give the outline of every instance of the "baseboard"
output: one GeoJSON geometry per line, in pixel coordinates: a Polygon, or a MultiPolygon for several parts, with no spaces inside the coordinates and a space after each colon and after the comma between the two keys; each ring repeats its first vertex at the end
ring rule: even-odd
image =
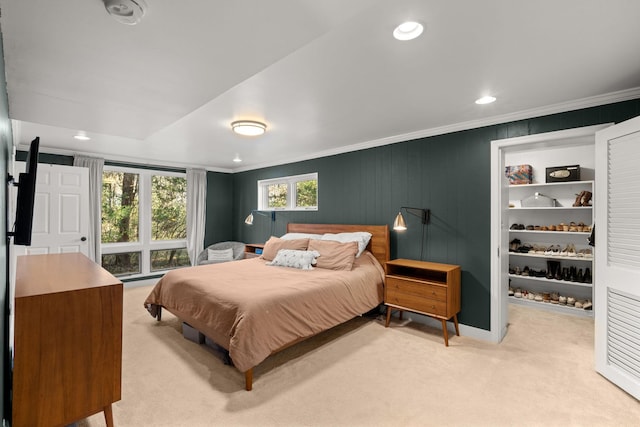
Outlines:
{"type": "Polygon", "coordinates": [[[123,281],[124,287],[125,288],[132,288],[145,286],[154,285],[157,283],[160,278],[156,277],[157,278],[146,278],[138,280],[132,280],[124,282],[123,281]]]}
{"type": "MultiPolygon", "coordinates": [[[[492,335],[490,331],[462,324],[459,323],[459,329],[461,336],[464,336],[488,342],[494,342],[492,335]]],[[[408,320],[439,329],[443,328],[440,320],[412,312],[405,311],[403,314],[403,318],[408,320]]],[[[450,337],[455,336],[455,327],[452,321],[446,322],[448,331],[450,337]]],[[[393,316],[398,316],[394,312],[393,316]]]]}

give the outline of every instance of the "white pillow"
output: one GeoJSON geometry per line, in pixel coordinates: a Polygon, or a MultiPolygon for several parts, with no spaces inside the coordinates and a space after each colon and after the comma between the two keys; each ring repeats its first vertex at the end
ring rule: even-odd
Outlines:
{"type": "Polygon", "coordinates": [[[280,238],[284,240],[288,240],[303,239],[307,238],[310,239],[315,239],[319,240],[322,238],[322,234],[303,233],[287,233],[280,237],[280,238]]]}
{"type": "Polygon", "coordinates": [[[270,262],[266,263],[266,265],[275,266],[280,266],[296,268],[304,270],[309,270],[313,269],[312,265],[316,263],[316,258],[320,255],[318,251],[308,251],[285,249],[280,249],[274,259],[270,262]]]}
{"type": "Polygon", "coordinates": [[[211,261],[220,262],[233,261],[233,248],[228,249],[220,250],[208,249],[208,260],[211,261]]]}
{"type": "Polygon", "coordinates": [[[340,242],[345,243],[354,241],[358,243],[358,253],[356,254],[356,258],[362,254],[366,248],[372,236],[372,234],[368,232],[347,232],[343,233],[334,234],[328,233],[323,235],[321,240],[331,240],[340,242]]]}

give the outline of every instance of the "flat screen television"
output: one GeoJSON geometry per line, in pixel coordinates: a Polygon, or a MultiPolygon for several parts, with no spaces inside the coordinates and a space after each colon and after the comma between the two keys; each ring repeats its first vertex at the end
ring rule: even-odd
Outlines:
{"type": "Polygon", "coordinates": [[[31,243],[35,195],[37,171],[39,148],[39,137],[37,137],[31,142],[30,147],[26,160],[26,168],[24,173],[20,173],[17,185],[18,189],[17,194],[15,222],[13,232],[8,234],[13,236],[15,245],[21,245],[30,246],[31,243]]]}

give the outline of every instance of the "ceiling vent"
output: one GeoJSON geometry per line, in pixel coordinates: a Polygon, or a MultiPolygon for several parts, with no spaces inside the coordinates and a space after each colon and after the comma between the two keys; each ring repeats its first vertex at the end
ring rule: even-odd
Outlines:
{"type": "Polygon", "coordinates": [[[117,21],[123,24],[130,25],[135,25],[141,21],[147,9],[147,5],[144,0],[102,0],[108,13],[117,21]]]}

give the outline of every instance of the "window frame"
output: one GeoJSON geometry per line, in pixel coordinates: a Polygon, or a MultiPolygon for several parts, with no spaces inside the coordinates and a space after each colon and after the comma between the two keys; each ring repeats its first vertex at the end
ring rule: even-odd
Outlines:
{"type": "Polygon", "coordinates": [[[257,191],[258,197],[257,210],[262,211],[319,211],[319,200],[318,195],[319,189],[318,172],[304,174],[267,179],[257,180],[257,191]],[[316,197],[316,206],[310,207],[298,207],[294,205],[297,198],[297,182],[315,180],[317,192],[316,197]],[[269,202],[268,187],[274,184],[282,184],[287,185],[287,203],[286,207],[278,207],[274,208],[268,206],[269,202]]]}
{"type": "Polygon", "coordinates": [[[101,254],[112,254],[126,252],[140,252],[140,273],[118,276],[122,278],[131,279],[166,273],[172,269],[151,271],[151,250],[187,249],[187,239],[162,240],[158,241],[152,240],[151,218],[152,214],[152,177],[158,175],[180,177],[187,179],[186,173],[168,171],[153,169],[106,165],[103,171],[139,174],[138,203],[138,211],[139,215],[138,222],[139,226],[137,242],[129,242],[101,243],[101,254]]]}

